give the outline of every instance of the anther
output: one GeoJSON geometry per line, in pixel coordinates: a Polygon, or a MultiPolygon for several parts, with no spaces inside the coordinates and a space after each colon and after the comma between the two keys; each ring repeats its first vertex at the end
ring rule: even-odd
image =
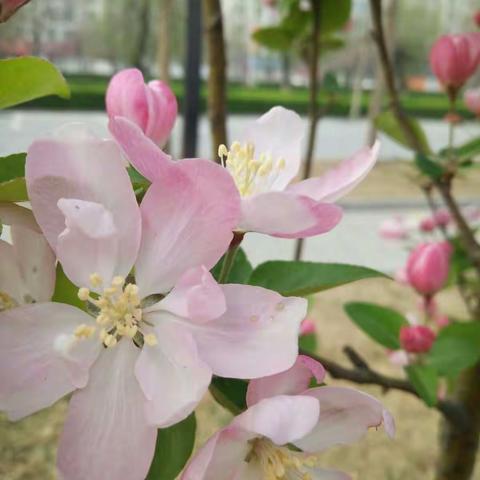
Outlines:
{"type": "Polygon", "coordinates": [[[158,344],[157,336],[154,334],[151,333],[144,336],[144,343],[149,346],[154,346],[158,344]]]}
{"type": "Polygon", "coordinates": [[[88,288],[84,287],[83,287],[78,290],[78,298],[82,301],[86,301],[89,299],[90,295],[90,291],[88,288]]]}
{"type": "Polygon", "coordinates": [[[90,282],[93,287],[98,287],[102,285],[103,281],[102,277],[97,273],[92,273],[89,278],[90,282]]]}

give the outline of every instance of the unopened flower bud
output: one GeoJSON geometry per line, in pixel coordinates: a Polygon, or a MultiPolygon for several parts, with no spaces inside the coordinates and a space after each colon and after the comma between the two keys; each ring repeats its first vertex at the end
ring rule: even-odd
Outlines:
{"type": "Polygon", "coordinates": [[[436,336],[434,332],[429,327],[421,325],[416,326],[406,326],[401,328],[400,333],[400,342],[403,349],[408,352],[413,353],[427,353],[431,348],[436,336]]]}

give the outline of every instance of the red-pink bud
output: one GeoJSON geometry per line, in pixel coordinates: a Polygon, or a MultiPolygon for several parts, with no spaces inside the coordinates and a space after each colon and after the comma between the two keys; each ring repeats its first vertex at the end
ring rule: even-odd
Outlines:
{"type": "Polygon", "coordinates": [[[480,10],[476,11],[473,17],[473,19],[477,27],[478,26],[480,29],[480,10]]]}
{"type": "Polygon", "coordinates": [[[4,22],[10,18],[17,10],[29,2],[31,0],[0,0],[0,23],[4,22]]]}
{"type": "Polygon", "coordinates": [[[148,137],[161,147],[165,144],[170,134],[175,122],[177,114],[177,102],[175,96],[169,86],[163,82],[155,80],[145,84],[142,73],[137,69],[125,69],[113,76],[108,87],[106,97],[106,106],[109,117],[113,118],[118,116],[126,118],[139,126],[148,137]]]}
{"type": "Polygon", "coordinates": [[[427,232],[425,233],[432,232],[436,227],[436,223],[433,217],[426,217],[420,221],[419,228],[422,232],[427,232]]]}
{"type": "Polygon", "coordinates": [[[309,334],[313,334],[316,332],[316,328],[315,324],[313,320],[309,318],[305,318],[301,323],[300,328],[300,336],[308,335],[309,334]]]}
{"type": "Polygon", "coordinates": [[[405,326],[400,329],[400,342],[403,349],[408,352],[413,353],[423,353],[428,352],[431,348],[436,336],[432,329],[426,326],[421,325],[419,326],[405,326]]]}
{"type": "Polygon", "coordinates": [[[445,284],[447,280],[449,272],[449,264],[452,248],[448,242],[430,242],[418,245],[410,254],[408,259],[406,268],[408,281],[411,286],[416,289],[419,294],[431,296],[440,290],[445,284]]]}
{"type": "Polygon", "coordinates": [[[452,35],[444,35],[437,40],[432,47],[430,53],[430,65],[433,72],[439,81],[445,88],[455,91],[462,86],[476,70],[480,62],[480,32],[452,35]]]}
{"type": "Polygon", "coordinates": [[[451,216],[447,209],[438,209],[434,215],[434,219],[437,226],[444,227],[445,227],[449,224],[451,220],[451,216]]]}
{"type": "Polygon", "coordinates": [[[477,116],[480,117],[480,89],[469,89],[465,91],[463,99],[466,106],[469,110],[477,116]]]}

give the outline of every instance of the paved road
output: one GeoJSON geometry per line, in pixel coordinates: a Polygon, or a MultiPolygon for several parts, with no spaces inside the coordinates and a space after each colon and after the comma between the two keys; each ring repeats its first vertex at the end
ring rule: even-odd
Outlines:
{"type": "MultiPolygon", "coordinates": [[[[87,122],[101,135],[108,135],[106,126],[107,122],[106,115],[100,112],[68,112],[8,110],[0,113],[0,156],[20,151],[25,151],[33,138],[46,134],[64,123],[71,122],[87,122]]],[[[355,120],[332,118],[328,117],[319,122],[317,146],[315,152],[316,158],[320,159],[337,160],[345,157],[364,145],[368,127],[367,121],[363,119],[355,120]]],[[[439,149],[445,145],[447,132],[446,123],[439,121],[426,120],[422,122],[433,147],[439,149]]],[[[410,158],[409,151],[399,146],[388,139],[381,136],[382,144],[381,158],[385,160],[403,158],[410,158]]],[[[199,133],[199,151],[200,155],[208,158],[211,153],[210,139],[208,131],[208,123],[205,117],[201,119],[199,133]]],[[[229,118],[229,131],[231,139],[236,139],[247,123],[256,117],[235,115],[229,118]]],[[[457,131],[457,141],[466,141],[472,137],[480,135],[480,124],[467,123],[460,126],[457,131]]],[[[176,156],[180,152],[182,125],[182,120],[180,117],[173,132],[172,151],[176,156]]]]}

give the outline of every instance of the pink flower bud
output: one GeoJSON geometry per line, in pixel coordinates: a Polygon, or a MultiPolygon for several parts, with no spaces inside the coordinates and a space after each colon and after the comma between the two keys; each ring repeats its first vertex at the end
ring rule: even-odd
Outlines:
{"type": "Polygon", "coordinates": [[[477,116],[480,117],[480,89],[467,89],[464,94],[464,102],[467,108],[477,116]]]}
{"type": "Polygon", "coordinates": [[[313,320],[309,318],[305,318],[302,322],[300,328],[300,336],[308,335],[309,334],[313,334],[316,332],[316,328],[315,324],[313,320]]]}
{"type": "Polygon", "coordinates": [[[404,221],[403,217],[399,216],[394,216],[394,217],[387,219],[380,225],[379,232],[380,236],[385,239],[394,240],[404,239],[408,238],[409,233],[404,221]]]}
{"type": "Polygon", "coordinates": [[[430,53],[430,65],[433,72],[441,84],[449,90],[455,91],[463,85],[476,70],[480,62],[480,33],[474,33],[453,35],[445,35],[439,38],[432,47],[430,53]]]}
{"type": "Polygon", "coordinates": [[[438,209],[434,215],[434,220],[437,226],[442,227],[447,227],[451,220],[451,216],[447,209],[438,209]]]}
{"type": "Polygon", "coordinates": [[[4,22],[10,18],[17,10],[29,2],[31,0],[0,0],[0,23],[4,22]]]}
{"type": "Polygon", "coordinates": [[[405,326],[400,329],[400,342],[404,350],[411,353],[423,353],[428,352],[431,348],[436,336],[434,332],[427,326],[420,325],[418,326],[405,326]]]}
{"type": "Polygon", "coordinates": [[[125,69],[113,76],[108,87],[106,97],[106,104],[107,112],[110,118],[118,116],[124,117],[138,125],[148,137],[161,147],[165,144],[170,134],[175,122],[177,114],[177,102],[175,96],[169,86],[158,80],[151,81],[145,85],[142,73],[137,69],[125,69]]]}
{"type": "Polygon", "coordinates": [[[476,26],[480,28],[480,10],[476,11],[473,17],[474,22],[476,25],[476,26]]]}
{"type": "Polygon", "coordinates": [[[431,232],[436,229],[436,224],[434,218],[430,217],[425,217],[427,218],[422,219],[419,224],[419,228],[422,232],[427,233],[431,232]]]}
{"type": "Polygon", "coordinates": [[[410,254],[408,259],[406,268],[408,281],[411,286],[416,289],[418,293],[428,296],[432,295],[439,291],[445,284],[447,280],[449,272],[449,264],[452,248],[448,242],[430,242],[418,245],[410,254]]]}

